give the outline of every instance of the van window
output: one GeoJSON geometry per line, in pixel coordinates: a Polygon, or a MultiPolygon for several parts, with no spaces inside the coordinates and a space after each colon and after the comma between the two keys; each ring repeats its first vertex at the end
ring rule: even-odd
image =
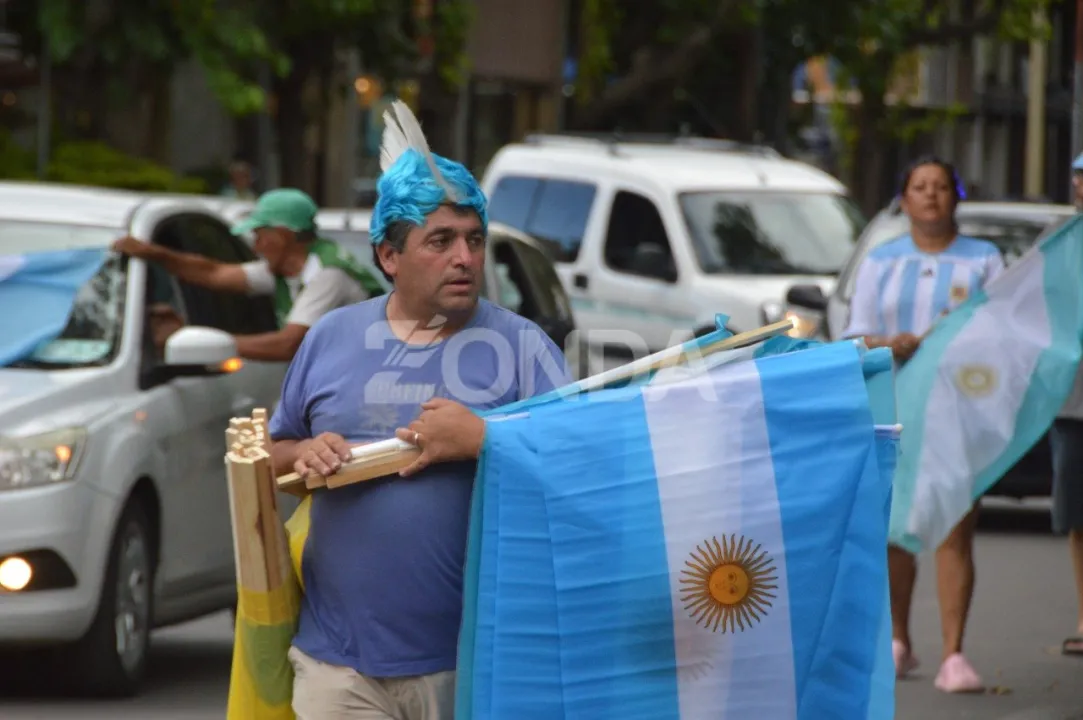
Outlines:
{"type": "Polygon", "coordinates": [[[672,282],[676,282],[677,274],[671,247],[663,221],[654,203],[644,196],[626,191],[620,191],[616,194],[611,210],[604,253],[605,261],[608,266],[620,272],[672,282]]]}
{"type": "Polygon", "coordinates": [[[541,181],[535,178],[515,177],[509,176],[501,179],[494,190],[489,201],[488,210],[490,220],[508,225],[525,232],[541,181]]]}
{"type": "Polygon", "coordinates": [[[491,220],[509,225],[540,240],[556,262],[573,262],[577,257],[596,194],[596,187],[589,183],[553,179],[507,176],[499,181],[489,202],[489,215],[491,220]]]}
{"type": "Polygon", "coordinates": [[[776,274],[838,274],[853,251],[858,237],[865,225],[865,220],[853,202],[844,195],[831,193],[759,192],[731,192],[706,191],[683,193],[680,197],[680,206],[691,235],[698,263],[705,273],[776,274]]]}

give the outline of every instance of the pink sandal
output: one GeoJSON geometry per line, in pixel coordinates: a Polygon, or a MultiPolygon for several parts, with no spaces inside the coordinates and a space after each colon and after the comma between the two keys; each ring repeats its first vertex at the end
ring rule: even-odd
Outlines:
{"type": "Polygon", "coordinates": [[[984,690],[983,682],[978,674],[961,653],[955,653],[947,658],[943,663],[935,680],[935,688],[947,693],[967,693],[980,692],[984,690]]]}

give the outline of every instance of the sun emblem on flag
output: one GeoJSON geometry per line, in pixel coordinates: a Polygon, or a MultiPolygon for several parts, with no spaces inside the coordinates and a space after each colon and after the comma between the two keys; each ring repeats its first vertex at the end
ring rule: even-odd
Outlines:
{"type": "Polygon", "coordinates": [[[972,397],[983,397],[992,393],[996,387],[997,379],[994,369],[987,365],[967,365],[960,368],[957,373],[956,383],[960,390],[965,394],[972,397]]]}
{"type": "Polygon", "coordinates": [[[692,552],[681,575],[681,599],[685,609],[696,623],[714,632],[734,632],[749,629],[766,615],[776,596],[776,569],[771,558],[762,546],[743,536],[731,535],[707,540],[692,552]]]}

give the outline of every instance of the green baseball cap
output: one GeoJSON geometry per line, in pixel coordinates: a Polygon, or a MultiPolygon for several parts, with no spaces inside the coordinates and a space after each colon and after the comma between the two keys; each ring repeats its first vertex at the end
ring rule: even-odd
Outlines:
{"type": "Polygon", "coordinates": [[[259,197],[252,212],[244,219],[230,229],[235,236],[266,227],[281,227],[297,232],[316,229],[315,217],[318,211],[318,207],[309,195],[300,190],[289,188],[268,191],[259,197]]]}

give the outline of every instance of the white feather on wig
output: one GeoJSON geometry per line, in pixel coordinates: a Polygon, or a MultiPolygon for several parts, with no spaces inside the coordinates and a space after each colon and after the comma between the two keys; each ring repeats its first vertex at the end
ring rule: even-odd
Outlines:
{"type": "Polygon", "coordinates": [[[423,157],[436,182],[445,192],[450,202],[454,203],[460,200],[456,191],[444,178],[437,165],[418,121],[408,106],[397,98],[392,102],[391,106],[383,115],[385,126],[382,136],[380,159],[381,171],[387,172],[407,150],[414,149],[423,157]]]}

